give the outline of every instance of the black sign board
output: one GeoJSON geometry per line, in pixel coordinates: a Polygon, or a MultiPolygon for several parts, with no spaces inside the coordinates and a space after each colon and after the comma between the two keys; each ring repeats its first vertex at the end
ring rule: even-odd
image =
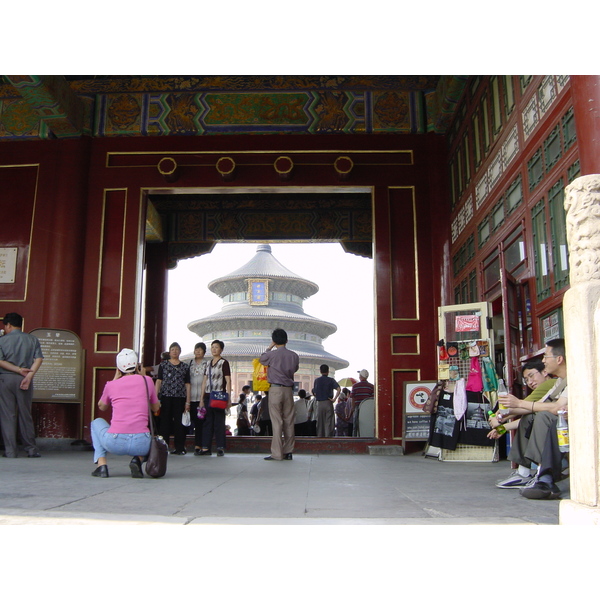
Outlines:
{"type": "Polygon", "coordinates": [[[83,352],[80,339],[75,333],[67,330],[39,328],[30,332],[39,339],[44,359],[42,365],[35,375],[34,382],[34,401],[41,402],[72,403],[83,403],[83,352]]]}

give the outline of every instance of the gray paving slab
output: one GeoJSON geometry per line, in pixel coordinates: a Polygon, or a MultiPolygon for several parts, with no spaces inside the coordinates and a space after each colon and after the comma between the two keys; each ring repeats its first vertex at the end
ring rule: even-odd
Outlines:
{"type": "MultiPolygon", "coordinates": [[[[167,475],[161,479],[131,479],[127,457],[109,456],[109,479],[90,477],[93,468],[92,453],[83,451],[48,451],[39,459],[0,459],[0,524],[155,525],[251,525],[255,524],[294,525],[446,525],[450,524],[549,525],[558,524],[559,501],[527,501],[515,490],[500,490],[493,484],[510,473],[510,463],[442,462],[415,454],[399,456],[296,454],[293,461],[265,461],[259,454],[228,454],[224,457],[170,456],[167,475]]],[[[559,483],[564,498],[568,498],[568,479],[559,483]]]]}

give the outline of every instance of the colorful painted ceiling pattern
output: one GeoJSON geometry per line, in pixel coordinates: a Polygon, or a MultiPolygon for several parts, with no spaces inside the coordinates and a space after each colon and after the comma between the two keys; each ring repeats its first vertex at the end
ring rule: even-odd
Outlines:
{"type": "Polygon", "coordinates": [[[236,133],[407,133],[443,132],[467,79],[430,76],[346,76],[168,77],[126,77],[2,76],[0,87],[0,140],[65,138],[91,134],[96,137],[119,136],[161,136],[236,133]]]}

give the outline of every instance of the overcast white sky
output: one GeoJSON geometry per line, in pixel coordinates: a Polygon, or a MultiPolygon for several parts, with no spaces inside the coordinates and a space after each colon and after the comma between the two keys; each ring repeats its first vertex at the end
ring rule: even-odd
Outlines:
{"type": "MultiPolygon", "coordinates": [[[[272,254],[286,267],[299,276],[314,282],[319,286],[319,292],[305,301],[303,307],[306,314],[336,324],[338,331],[323,341],[325,350],[350,362],[350,367],[336,372],[336,380],[347,376],[356,377],[357,371],[366,368],[370,374],[374,374],[373,260],[346,253],[339,243],[320,244],[312,243],[271,243],[272,254]]],[[[183,354],[192,353],[194,344],[201,339],[186,327],[190,322],[222,310],[222,300],[208,289],[209,282],[234,271],[252,259],[258,245],[254,243],[219,243],[209,255],[179,261],[177,268],[169,272],[169,285],[167,331],[167,345],[175,341],[181,345],[183,354]]]]}

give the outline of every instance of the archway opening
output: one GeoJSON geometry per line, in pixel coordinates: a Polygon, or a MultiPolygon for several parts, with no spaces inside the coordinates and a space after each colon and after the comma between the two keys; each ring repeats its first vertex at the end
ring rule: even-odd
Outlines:
{"type": "MultiPolygon", "coordinates": [[[[327,324],[325,337],[317,340],[323,351],[322,358],[302,359],[298,379],[299,387],[307,390],[309,394],[320,363],[328,361],[327,357],[337,357],[347,364],[329,373],[338,381],[350,378],[358,379],[358,370],[367,369],[371,375],[375,373],[373,266],[371,259],[346,253],[339,243],[310,243],[277,242],[269,244],[273,258],[294,274],[317,285],[319,290],[305,299],[292,295],[272,297],[271,301],[291,301],[291,320],[286,327],[294,329],[293,320],[299,313],[327,324]]],[[[260,247],[253,243],[218,243],[210,254],[179,261],[178,266],[169,271],[168,290],[167,343],[178,342],[183,350],[182,359],[191,360],[195,343],[203,340],[209,348],[211,339],[228,338],[223,356],[227,358],[227,346],[237,349],[244,336],[261,335],[255,323],[245,325],[243,320],[227,325],[225,330],[205,324],[202,337],[187,326],[199,320],[210,320],[210,316],[226,314],[232,303],[245,304],[244,292],[223,297],[209,289],[210,282],[224,277],[251,261],[260,247]]],[[[244,384],[248,383],[248,357],[236,356],[237,351],[228,359],[232,364],[233,393],[236,398],[244,384]]],[[[234,432],[236,418],[233,410],[228,422],[234,432]]],[[[303,337],[301,327],[293,335],[294,340],[303,337]]]]}

